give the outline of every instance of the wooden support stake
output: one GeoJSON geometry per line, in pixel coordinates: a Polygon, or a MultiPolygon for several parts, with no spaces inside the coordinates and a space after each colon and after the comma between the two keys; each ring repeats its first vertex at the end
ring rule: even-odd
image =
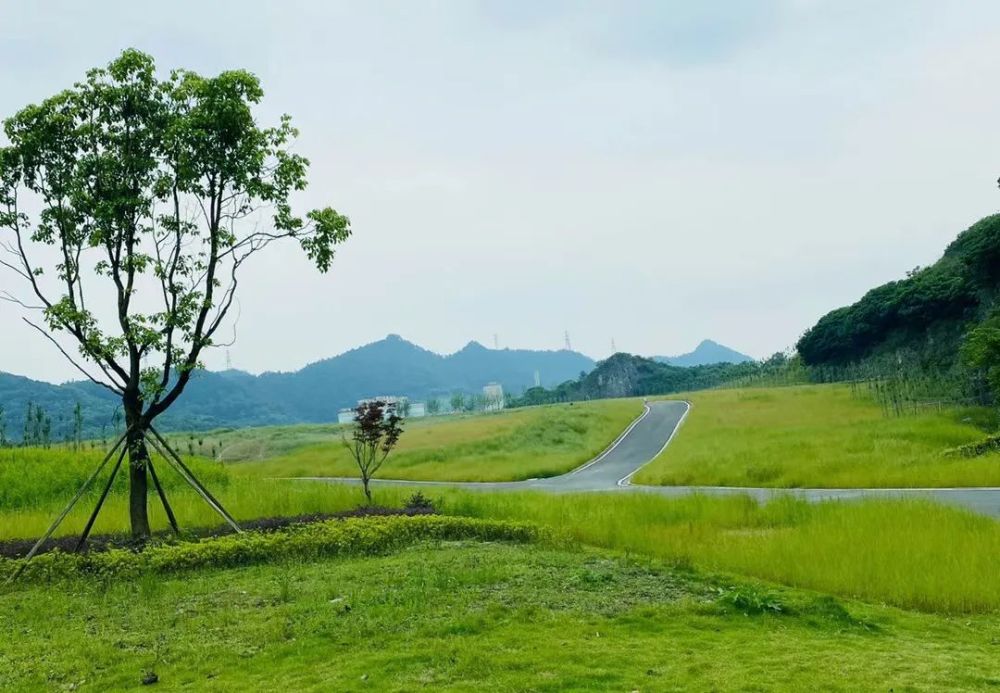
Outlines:
{"type": "Polygon", "coordinates": [[[121,466],[127,452],[127,446],[123,446],[121,452],[102,493],[81,535],[75,548],[75,552],[79,553],[83,548],[102,507],[112,487],[115,478],[121,466]]]}
{"type": "Polygon", "coordinates": [[[172,464],[178,472],[195,490],[237,533],[242,533],[242,530],[233,518],[211,494],[200,483],[194,475],[154,429],[150,428],[155,438],[146,438],[153,448],[172,464]],[[157,441],[162,442],[164,447],[161,447],[157,441]]]}
{"type": "Polygon", "coordinates": [[[87,479],[70,502],[55,520],[45,533],[36,543],[25,557],[16,572],[12,574],[5,584],[9,584],[16,580],[23,572],[44,543],[49,539],[72,509],[93,483],[118,449],[125,441],[130,431],[126,431],[108,453],[91,476],[87,479]]]}
{"type": "Polygon", "coordinates": [[[180,532],[175,516],[169,503],[163,488],[157,476],[151,460],[148,463],[150,474],[163,506],[169,522],[175,534],[179,536],[180,532]]]}

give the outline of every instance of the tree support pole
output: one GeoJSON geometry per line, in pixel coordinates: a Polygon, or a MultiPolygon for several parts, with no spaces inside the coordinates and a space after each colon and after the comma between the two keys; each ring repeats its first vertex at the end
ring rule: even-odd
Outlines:
{"type": "Polygon", "coordinates": [[[127,446],[123,446],[116,463],[101,495],[79,539],[74,551],[78,553],[82,550],[88,538],[93,526],[112,487],[113,483],[120,468],[127,452],[127,446]]]}
{"type": "Polygon", "coordinates": [[[169,522],[175,534],[179,536],[180,532],[176,518],[166,496],[163,488],[157,476],[151,459],[146,462],[153,482],[163,506],[169,522]]]}
{"type": "Polygon", "coordinates": [[[238,533],[243,533],[236,521],[198,480],[155,429],[150,426],[149,430],[155,438],[146,438],[151,446],[173,465],[178,472],[215,511],[238,533]]]}
{"type": "Polygon", "coordinates": [[[60,514],[41,538],[36,543],[25,557],[16,572],[4,584],[10,584],[20,576],[41,547],[52,535],[72,509],[93,483],[118,449],[123,443],[128,435],[128,431],[118,439],[114,447],[110,450],[94,472],[84,483],[65,509],[60,514]]]}

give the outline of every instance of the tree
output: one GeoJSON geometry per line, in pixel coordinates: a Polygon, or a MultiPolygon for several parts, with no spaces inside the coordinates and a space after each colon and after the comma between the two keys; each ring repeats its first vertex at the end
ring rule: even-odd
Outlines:
{"type": "Polygon", "coordinates": [[[77,401],[73,410],[73,436],[72,441],[74,450],[78,450],[82,448],[83,426],[83,418],[82,407],[79,401],[77,401]]]}
{"type": "Polygon", "coordinates": [[[0,448],[7,447],[8,443],[6,436],[7,424],[5,416],[5,411],[2,405],[0,405],[0,448]]]}
{"type": "Polygon", "coordinates": [[[441,409],[441,401],[436,397],[432,397],[427,400],[426,405],[426,412],[431,415],[435,415],[439,413],[441,409]]]}
{"type": "Polygon", "coordinates": [[[454,393],[450,399],[450,404],[452,411],[457,412],[462,411],[465,406],[465,396],[461,393],[454,393]]]}
{"type": "Polygon", "coordinates": [[[983,372],[995,399],[1000,400],[1000,313],[996,313],[968,333],[962,346],[961,354],[966,364],[983,372]]]}
{"type": "Polygon", "coordinates": [[[355,411],[351,440],[344,439],[344,443],[351,454],[359,469],[366,499],[370,505],[373,497],[370,490],[370,481],[381,467],[401,436],[403,428],[402,419],[396,412],[396,406],[381,400],[371,400],[359,404],[355,411]]]}
{"type": "Polygon", "coordinates": [[[277,241],[294,238],[321,273],[329,270],[335,247],[350,236],[349,220],[331,208],[311,211],[303,217],[294,215],[289,197],[306,187],[307,160],[289,149],[297,133],[287,115],[274,127],[259,127],[252,110],[264,97],[258,78],[238,69],[207,78],[183,69],[158,79],[151,56],[128,49],[105,68],[90,70],[82,82],[3,121],[9,145],[0,148],[0,250],[0,263],[23,279],[29,298],[5,295],[28,311],[40,311],[44,324],[32,322],[87,378],[119,396],[125,420],[124,448],[128,454],[131,530],[136,538],[149,537],[147,471],[150,461],[147,443],[161,439],[152,424],[183,394],[205,350],[215,346],[236,296],[240,271],[249,258],[277,241]],[[74,342],[82,359],[74,358],[60,340],[74,342]],[[108,305],[100,305],[98,297],[110,294],[108,305]]]}

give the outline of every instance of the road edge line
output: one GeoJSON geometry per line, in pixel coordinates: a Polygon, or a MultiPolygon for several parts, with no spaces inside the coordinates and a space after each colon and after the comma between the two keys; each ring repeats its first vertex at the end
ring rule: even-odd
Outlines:
{"type": "Polygon", "coordinates": [[[684,413],[678,421],[670,435],[664,444],[660,449],[652,458],[635,469],[617,482],[617,487],[625,487],[631,485],[631,478],[642,469],[659,457],[672,441],[679,431],[691,410],[692,406],[691,402],[687,400],[681,400],[686,406],[684,413]]]}

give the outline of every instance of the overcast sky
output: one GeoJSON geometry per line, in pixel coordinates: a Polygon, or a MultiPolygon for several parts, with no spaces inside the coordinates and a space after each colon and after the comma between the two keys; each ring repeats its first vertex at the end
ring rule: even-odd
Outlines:
{"type": "MultiPolygon", "coordinates": [[[[293,245],[257,258],[241,285],[238,343],[230,350],[234,366],[254,372],[292,369],[393,333],[445,354],[473,339],[503,347],[560,348],[567,329],[574,348],[599,359],[617,349],[646,355],[683,353],[708,337],[759,357],[790,346],[820,315],[909,270],[933,262],[959,231],[1000,206],[1000,58],[1000,2],[838,0],[601,2],[526,1],[456,2],[20,2],[0,0],[0,116],[51,95],[131,45],[153,54],[162,70],[180,66],[207,74],[242,67],[259,74],[266,92],[262,122],[290,112],[302,133],[296,149],[311,159],[310,189],[298,198],[304,208],[331,205],[351,217],[355,233],[326,276],[315,274],[293,245]]],[[[57,382],[76,375],[56,350],[20,322],[20,312],[0,303],[0,370],[57,382]]],[[[17,277],[0,273],[0,289],[17,288],[17,277]]],[[[213,353],[206,365],[222,368],[225,354],[213,353]]]]}

